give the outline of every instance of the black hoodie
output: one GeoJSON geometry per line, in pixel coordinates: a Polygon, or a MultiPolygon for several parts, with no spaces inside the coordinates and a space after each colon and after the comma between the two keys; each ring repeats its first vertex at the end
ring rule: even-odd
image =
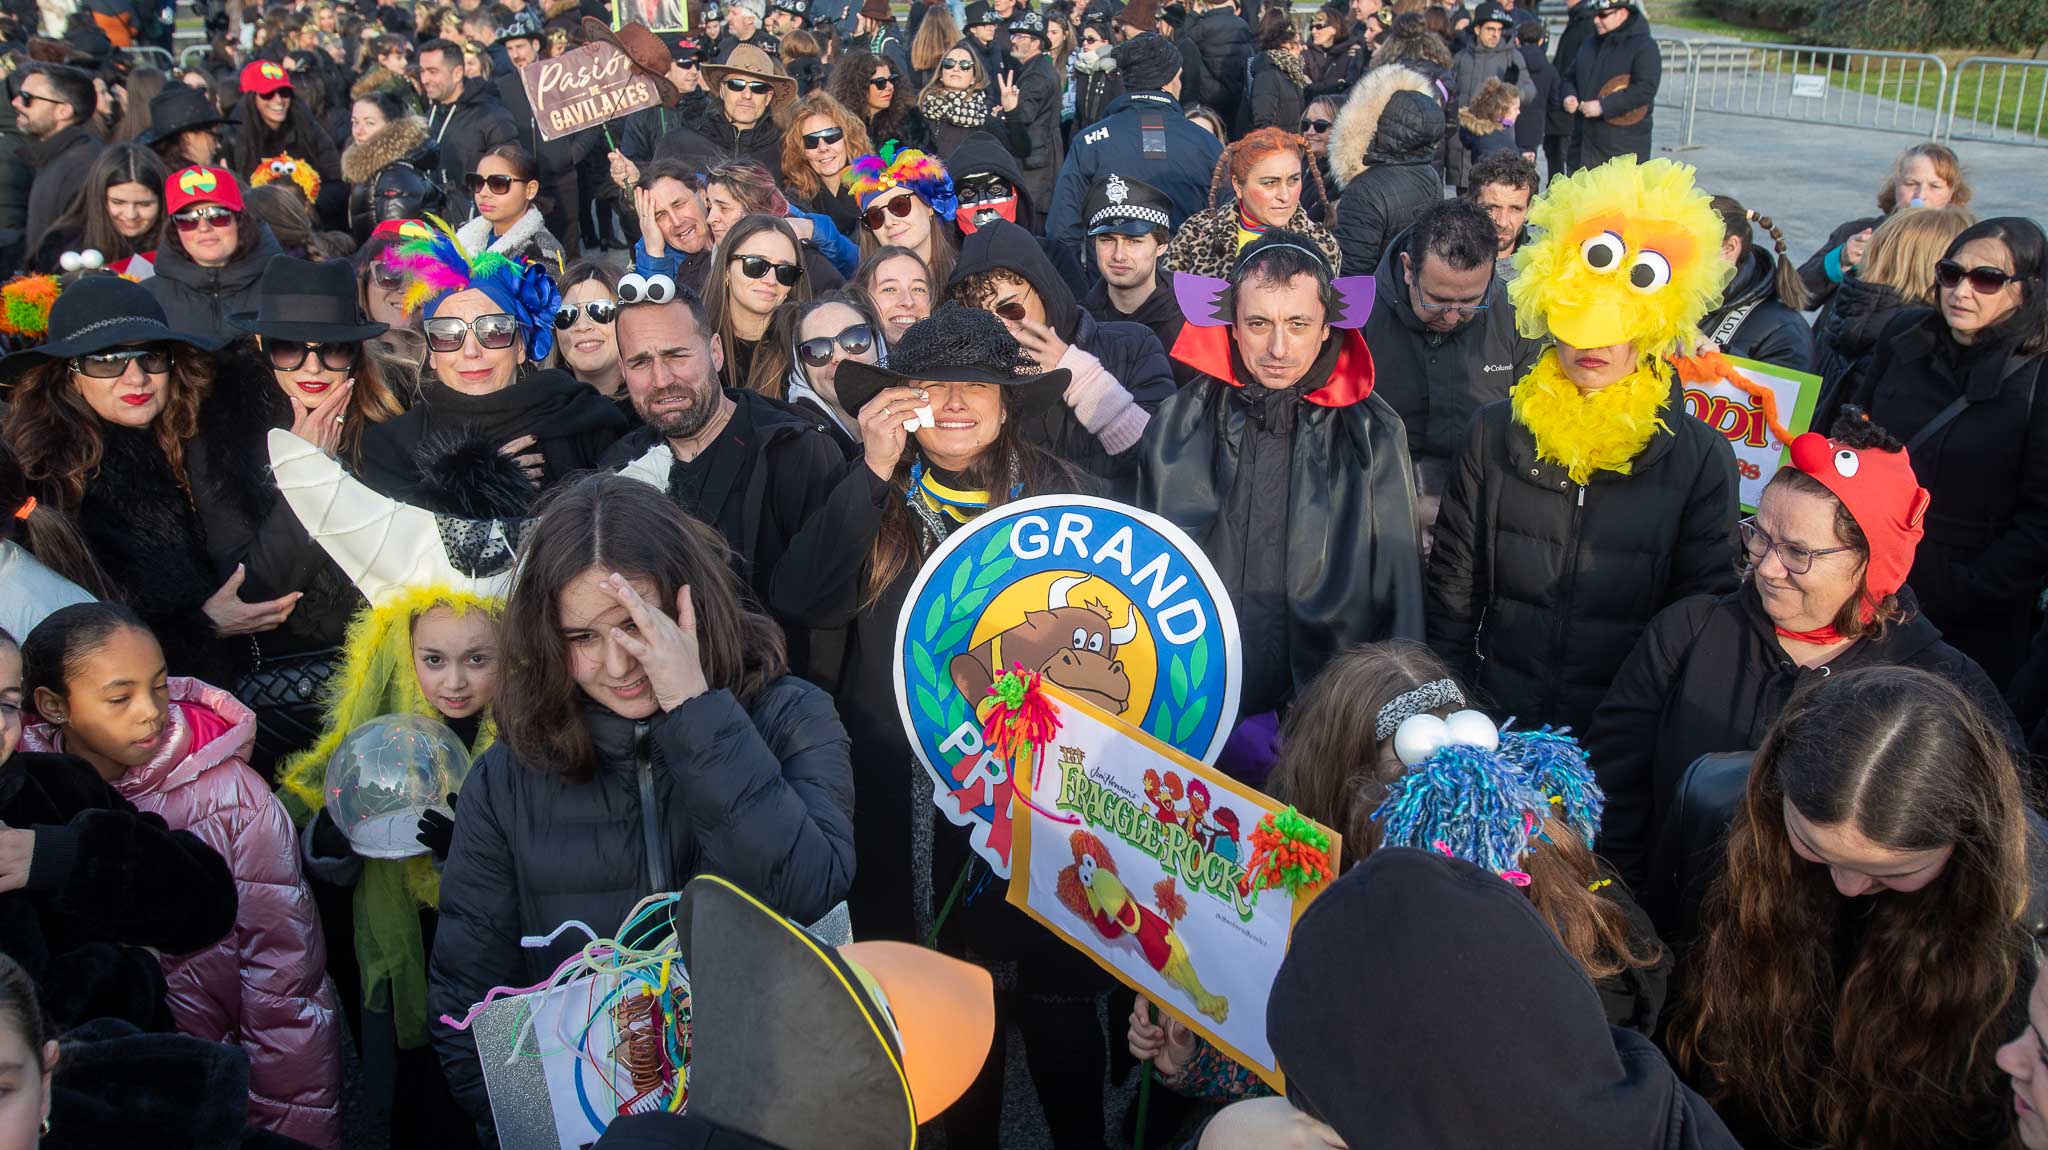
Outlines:
{"type": "Polygon", "coordinates": [[[420,499],[423,478],[419,453],[422,442],[465,431],[501,446],[524,435],[533,435],[544,460],[540,486],[544,490],[571,474],[595,467],[604,451],[627,431],[627,422],[615,403],[562,370],[527,368],[506,389],[480,396],[454,391],[429,373],[422,377],[423,400],[395,419],[365,429],[361,477],[371,487],[391,497],[409,501],[420,499]]]}
{"type": "Polygon", "coordinates": [[[1776,261],[1771,253],[1751,245],[1744,254],[1719,306],[1698,324],[1701,332],[1720,341],[1727,354],[1806,372],[1815,370],[1814,334],[1801,313],[1782,302],[1775,293],[1776,261]],[[1746,309],[1731,333],[1720,330],[1738,309],[1746,309]]]}
{"type": "Polygon", "coordinates": [[[1351,1147],[1514,1147],[1526,1150],[1734,1150],[1739,1145],[1704,1100],[1683,1085],[1653,1044],[1636,1033],[1608,1026],[1595,988],[1517,887],[1464,861],[1420,850],[1390,848],[1376,851],[1333,885],[1302,915],[1267,1005],[1267,1033],[1297,1108],[1327,1123],[1351,1147]]]}
{"type": "Polygon", "coordinates": [[[1055,243],[1045,235],[1043,205],[1037,203],[1023,181],[1022,171],[1013,152],[994,136],[983,130],[966,135],[945,160],[956,187],[975,176],[1000,176],[1016,191],[1017,201],[1014,223],[1032,235],[1073,294],[1086,294],[1093,279],[1072,252],[1055,243]]]}

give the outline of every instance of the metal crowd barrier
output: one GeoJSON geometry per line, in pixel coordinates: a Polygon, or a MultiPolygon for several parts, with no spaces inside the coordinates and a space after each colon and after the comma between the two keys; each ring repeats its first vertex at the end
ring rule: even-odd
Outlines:
{"type": "Polygon", "coordinates": [[[1690,143],[1692,115],[1702,110],[1824,126],[1849,127],[1900,133],[1928,139],[1937,138],[1941,129],[1943,96],[1948,89],[1948,67],[1939,57],[1929,54],[1716,40],[1691,42],[1693,81],[1690,88],[1686,137],[1690,143]]]}
{"type": "Polygon", "coordinates": [[[2048,61],[1975,56],[1960,61],[1955,67],[1944,124],[1944,138],[2048,147],[2048,65],[2048,61]],[[1976,84],[1968,98],[1963,94],[1968,80],[1975,78],[1976,84]],[[2034,104],[2030,111],[2027,106],[2030,96],[2034,104]]]}

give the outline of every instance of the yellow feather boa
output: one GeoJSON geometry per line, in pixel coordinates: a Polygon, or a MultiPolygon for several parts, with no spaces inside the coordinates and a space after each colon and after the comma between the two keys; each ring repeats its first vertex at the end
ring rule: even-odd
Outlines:
{"type": "Polygon", "coordinates": [[[1645,354],[1632,374],[1590,395],[1582,395],[1562,370],[1555,347],[1549,347],[1511,393],[1513,417],[1532,433],[1540,460],[1564,467],[1573,483],[1584,485],[1595,471],[1606,470],[1625,475],[1656,432],[1666,428],[1660,414],[1669,405],[1671,384],[1660,357],[1645,354]]]}

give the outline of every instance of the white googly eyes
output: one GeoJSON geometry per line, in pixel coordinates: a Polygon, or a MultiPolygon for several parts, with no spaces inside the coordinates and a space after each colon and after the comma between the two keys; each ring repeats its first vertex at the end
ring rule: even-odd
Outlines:
{"type": "Polygon", "coordinates": [[[91,248],[76,252],[68,251],[61,253],[59,260],[60,270],[67,273],[82,271],[98,270],[104,266],[104,256],[98,251],[91,248]]]}
{"type": "Polygon", "coordinates": [[[1609,274],[1617,270],[1621,265],[1626,253],[1625,243],[1620,235],[1611,231],[1604,231],[1588,238],[1582,245],[1582,256],[1588,267],[1596,273],[1609,274]]]}
{"type": "Polygon", "coordinates": [[[645,302],[659,304],[668,302],[676,298],[677,290],[674,280],[667,276],[655,275],[646,278],[645,302]]]}
{"type": "Polygon", "coordinates": [[[664,275],[642,276],[636,273],[630,273],[620,279],[615,293],[617,302],[622,305],[644,303],[659,304],[669,302],[677,297],[677,288],[673,278],[664,275]]]}
{"type": "Polygon", "coordinates": [[[1672,275],[1669,261],[1660,253],[1647,249],[1639,253],[1629,269],[1629,285],[1636,291],[1646,293],[1657,291],[1669,283],[1672,275]]]}
{"type": "Polygon", "coordinates": [[[59,264],[61,271],[69,273],[79,271],[83,267],[80,252],[66,251],[60,255],[59,264]]]}
{"type": "Polygon", "coordinates": [[[1840,449],[1833,455],[1833,464],[1838,473],[1845,478],[1853,478],[1858,472],[1860,465],[1860,457],[1857,452],[1847,449],[1840,449]]]}
{"type": "Polygon", "coordinates": [[[621,304],[631,304],[641,302],[647,290],[648,280],[636,273],[629,273],[620,279],[615,292],[616,297],[621,304]]]}
{"type": "Polygon", "coordinates": [[[1446,719],[1429,714],[1414,715],[1403,721],[1394,736],[1394,748],[1397,758],[1406,766],[1417,766],[1445,747],[1453,745],[1472,746],[1488,751],[1498,750],[1500,740],[1498,727],[1482,712],[1468,709],[1455,712],[1446,719]]]}
{"type": "Polygon", "coordinates": [[[282,161],[272,161],[268,166],[273,176],[284,176],[289,174],[292,170],[292,166],[282,161]]]}

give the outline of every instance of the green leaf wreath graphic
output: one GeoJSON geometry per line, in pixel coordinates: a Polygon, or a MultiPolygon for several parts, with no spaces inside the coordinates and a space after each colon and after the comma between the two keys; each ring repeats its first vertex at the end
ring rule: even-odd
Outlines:
{"type": "Polygon", "coordinates": [[[999,583],[1017,561],[1007,550],[1013,527],[1006,525],[996,530],[977,556],[964,551],[955,554],[958,565],[942,590],[936,581],[926,585],[931,598],[907,643],[906,674],[917,713],[940,739],[969,719],[970,707],[950,680],[949,664],[954,650],[969,636],[984,607],[997,592],[999,583]]]}

